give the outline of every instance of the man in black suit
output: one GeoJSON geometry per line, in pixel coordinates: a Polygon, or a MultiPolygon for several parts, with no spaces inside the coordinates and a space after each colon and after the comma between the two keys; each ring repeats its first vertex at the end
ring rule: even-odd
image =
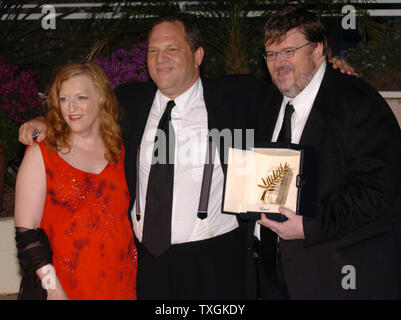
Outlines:
{"type": "MultiPolygon", "coordinates": [[[[266,92],[272,92],[272,86],[248,76],[228,76],[213,80],[201,78],[199,69],[203,56],[203,49],[200,44],[198,31],[188,22],[169,18],[157,22],[151,31],[148,40],[148,68],[153,82],[123,84],[114,90],[124,111],[125,131],[124,141],[126,148],[125,165],[127,182],[132,198],[130,209],[138,252],[138,265],[137,288],[138,297],[144,299],[238,299],[253,298],[253,294],[248,294],[248,272],[247,261],[250,252],[247,248],[247,224],[241,222],[233,215],[226,215],[221,212],[225,165],[225,150],[233,143],[232,129],[254,128],[257,110],[264,100],[266,92]],[[150,200],[150,186],[151,166],[146,156],[152,153],[153,147],[156,143],[154,130],[161,127],[159,121],[171,99],[176,105],[170,112],[174,133],[176,137],[175,146],[176,161],[174,165],[174,184],[169,184],[166,177],[158,182],[164,193],[171,191],[173,200],[172,209],[163,204],[158,209],[160,218],[172,210],[172,218],[164,224],[171,223],[171,245],[165,251],[152,249],[153,244],[147,245],[147,241],[161,237],[161,226],[146,230],[146,220],[149,214],[147,204],[155,205],[160,202],[161,195],[155,200],[150,200]],[[209,205],[206,218],[198,209],[204,170],[203,164],[207,145],[198,142],[215,128],[218,132],[229,129],[229,138],[220,145],[213,170],[208,201],[209,205]],[[200,162],[184,164],[179,160],[184,150],[200,158],[200,162]],[[197,138],[186,144],[182,142],[189,131],[197,138]],[[135,166],[140,144],[139,167],[135,166]]],[[[239,143],[245,148],[245,130],[240,133],[239,143]]]]}
{"type": "MultiPolygon", "coordinates": [[[[400,202],[401,172],[401,135],[400,128],[391,110],[379,93],[360,79],[334,71],[326,62],[329,51],[323,25],[314,14],[298,6],[286,6],[270,17],[265,26],[265,45],[267,66],[277,89],[267,103],[268,111],[259,126],[264,126],[264,133],[257,137],[262,140],[298,143],[315,149],[318,162],[318,192],[315,218],[298,215],[285,208],[279,209],[289,220],[281,223],[267,219],[264,215],[259,222],[261,242],[261,282],[262,296],[267,299],[401,299],[401,268],[400,259],[401,207],[400,202]]],[[[259,225],[255,230],[255,235],[259,236],[259,225]]]]}

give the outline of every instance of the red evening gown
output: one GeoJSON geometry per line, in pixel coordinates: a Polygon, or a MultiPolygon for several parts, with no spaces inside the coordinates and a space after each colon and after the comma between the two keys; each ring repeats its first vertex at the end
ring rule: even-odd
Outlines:
{"type": "Polygon", "coordinates": [[[69,299],[136,299],[136,283],[137,255],[134,243],[133,232],[128,216],[129,196],[126,184],[123,161],[119,163],[110,163],[98,174],[88,173],[75,168],[70,165],[55,152],[50,151],[44,143],[39,143],[43,158],[46,171],[47,195],[41,225],[48,237],[53,251],[53,263],[58,277],[69,299]]]}

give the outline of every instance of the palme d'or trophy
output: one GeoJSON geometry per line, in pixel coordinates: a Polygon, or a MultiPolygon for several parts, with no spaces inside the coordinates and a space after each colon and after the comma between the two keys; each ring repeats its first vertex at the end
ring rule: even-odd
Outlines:
{"type": "Polygon", "coordinates": [[[263,203],[270,204],[284,205],[286,201],[293,173],[293,172],[289,164],[286,161],[285,164],[280,163],[280,166],[276,169],[271,171],[266,178],[261,177],[263,185],[260,184],[256,185],[260,188],[264,189],[263,194],[262,192],[261,200],[263,203]]]}

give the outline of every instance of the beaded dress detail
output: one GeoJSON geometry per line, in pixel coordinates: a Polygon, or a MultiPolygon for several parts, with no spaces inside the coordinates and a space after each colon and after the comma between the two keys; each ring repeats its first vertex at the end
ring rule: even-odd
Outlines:
{"type": "Polygon", "coordinates": [[[129,195],[126,183],[123,162],[115,163],[109,162],[100,174],[88,173],[75,168],[69,164],[55,152],[48,149],[45,142],[39,143],[43,158],[46,172],[47,194],[41,225],[49,239],[53,254],[53,263],[58,277],[69,299],[136,299],[136,284],[137,254],[134,242],[133,231],[128,217],[129,195]]]}

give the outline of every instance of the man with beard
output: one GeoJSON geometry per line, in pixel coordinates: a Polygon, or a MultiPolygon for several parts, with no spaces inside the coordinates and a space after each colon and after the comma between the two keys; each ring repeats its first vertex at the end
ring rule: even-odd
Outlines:
{"type": "Polygon", "coordinates": [[[267,141],[293,143],[315,148],[317,156],[318,191],[315,218],[298,215],[286,208],[280,208],[280,212],[289,219],[283,223],[267,219],[263,214],[255,229],[255,236],[261,239],[260,248],[260,280],[262,297],[268,299],[358,299],[401,298],[400,271],[400,226],[401,208],[400,204],[401,144],[400,128],[391,110],[379,93],[360,79],[333,71],[326,59],[330,54],[323,25],[314,14],[299,6],[286,6],[270,17],[265,25],[265,57],[272,79],[278,90],[267,103],[269,110],[262,119],[265,130],[260,139],[267,141]]]}

